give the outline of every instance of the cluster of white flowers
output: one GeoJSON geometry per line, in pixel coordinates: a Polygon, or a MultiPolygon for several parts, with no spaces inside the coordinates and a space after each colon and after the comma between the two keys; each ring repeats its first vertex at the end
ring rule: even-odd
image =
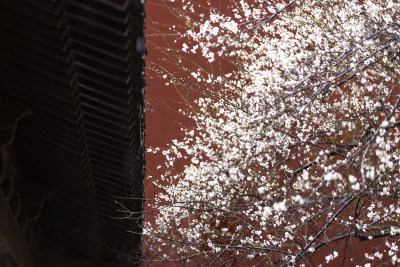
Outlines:
{"type": "MultiPolygon", "coordinates": [[[[176,245],[168,260],[193,260],[213,265],[244,258],[286,266],[305,260],[307,255],[322,250],[325,245],[348,238],[363,240],[390,240],[390,249],[379,251],[366,259],[396,262],[399,251],[397,243],[400,204],[398,200],[400,187],[399,165],[400,115],[400,2],[393,0],[317,0],[287,1],[283,4],[278,1],[246,0],[232,1],[230,10],[220,10],[209,1],[198,2],[183,0],[171,8],[187,23],[188,29],[181,33],[183,57],[178,61],[181,71],[188,74],[183,80],[166,71],[161,74],[178,87],[190,88],[204,95],[195,100],[195,106],[185,114],[195,121],[195,129],[182,129],[184,136],[181,140],[175,140],[163,153],[166,159],[165,173],[156,183],[162,190],[155,202],[159,212],[156,222],[146,224],[144,232],[152,243],[152,251],[163,253],[171,244],[176,245]],[[205,61],[193,65],[186,55],[199,52],[205,61]],[[176,166],[181,158],[188,160],[183,170],[178,172],[176,166]],[[198,67],[207,61],[210,68],[198,67]]],[[[325,258],[327,263],[335,260],[344,251],[326,252],[325,258]]]]}

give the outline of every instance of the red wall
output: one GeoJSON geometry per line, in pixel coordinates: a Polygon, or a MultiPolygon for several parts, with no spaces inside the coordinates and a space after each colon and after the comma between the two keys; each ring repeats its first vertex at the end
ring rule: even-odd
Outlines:
{"type": "MultiPolygon", "coordinates": [[[[166,86],[165,81],[154,72],[148,68],[146,72],[148,85],[146,89],[146,98],[148,103],[146,117],[146,147],[166,147],[169,142],[173,139],[179,139],[181,124],[188,126],[192,125],[191,121],[177,112],[179,108],[185,107],[179,95],[172,86],[166,86]]],[[[161,29],[164,33],[168,31],[168,27],[179,22],[167,9],[160,4],[161,0],[148,0],[146,5],[147,21],[146,20],[147,28],[146,32],[148,55],[145,60],[148,66],[165,56],[160,51],[160,47],[166,46],[163,40],[164,37],[171,41],[173,37],[160,34],[159,29],[161,29]]],[[[354,238],[346,242],[346,240],[332,244],[314,254],[310,259],[316,264],[325,263],[325,256],[335,250],[339,253],[339,257],[330,262],[329,266],[353,266],[367,262],[369,261],[363,261],[365,252],[374,253],[374,248],[378,247],[381,242],[377,241],[371,242],[360,242],[354,238]],[[343,255],[346,250],[346,259],[343,261],[343,255]]],[[[147,176],[151,176],[156,180],[163,172],[163,168],[157,170],[158,165],[164,166],[164,159],[160,154],[146,153],[147,169],[147,176]]],[[[156,189],[152,184],[152,180],[146,178],[145,187],[145,197],[148,199],[154,199],[156,189]]],[[[159,266],[181,266],[170,264],[149,264],[145,263],[142,265],[159,266]]],[[[146,221],[151,221],[153,216],[146,216],[146,221]]],[[[213,2],[220,3],[220,0],[210,0],[213,2]]],[[[150,211],[146,205],[145,210],[150,211]]],[[[172,64],[168,66],[173,68],[172,64]]]]}
{"type": "MultiPolygon", "coordinates": [[[[178,109],[184,107],[182,100],[179,95],[172,86],[166,86],[165,81],[150,69],[151,65],[159,61],[159,59],[165,57],[160,51],[160,47],[166,46],[163,40],[163,36],[159,34],[159,27],[164,31],[174,23],[178,22],[175,17],[170,14],[166,8],[160,5],[161,0],[148,0],[146,4],[146,11],[147,15],[146,24],[147,28],[146,33],[148,55],[146,58],[146,63],[148,67],[146,71],[148,85],[146,89],[147,112],[146,113],[146,147],[167,147],[171,140],[179,138],[181,124],[187,125],[191,125],[190,120],[182,115],[178,114],[178,109]]],[[[146,152],[146,168],[145,191],[145,198],[149,199],[153,199],[157,191],[152,182],[153,181],[147,177],[151,176],[155,179],[159,178],[165,169],[162,168],[157,170],[157,166],[163,166],[165,160],[161,153],[154,154],[146,152]]],[[[151,264],[144,262],[142,266],[161,266],[166,267],[175,265],[162,263],[158,264],[153,263],[151,264]]],[[[154,217],[151,215],[145,215],[145,221],[152,221],[154,217]]],[[[149,207],[145,204],[145,211],[150,211],[149,207]]],[[[146,254],[146,245],[144,245],[144,254],[146,254]]]]}

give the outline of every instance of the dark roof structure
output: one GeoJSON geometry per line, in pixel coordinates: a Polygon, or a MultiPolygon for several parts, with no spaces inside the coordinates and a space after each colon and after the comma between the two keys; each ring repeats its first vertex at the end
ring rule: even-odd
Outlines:
{"type": "MultiPolygon", "coordinates": [[[[0,97],[5,101],[17,102],[29,108],[31,114],[18,121],[12,143],[25,185],[31,182],[47,188],[54,193],[44,201],[36,217],[44,237],[61,242],[93,259],[101,259],[107,256],[124,259],[121,262],[134,262],[141,258],[140,237],[142,221],[140,213],[143,207],[144,147],[144,56],[145,50],[143,30],[144,24],[144,0],[92,0],[88,1],[74,0],[1,0],[0,5],[0,97]],[[131,211],[130,218],[123,218],[122,205],[131,211]]],[[[22,223],[31,209],[22,207],[15,219],[23,230],[22,223]]],[[[17,189],[18,195],[24,195],[23,189],[17,189]]],[[[35,191],[34,186],[26,190],[35,191]]]]}

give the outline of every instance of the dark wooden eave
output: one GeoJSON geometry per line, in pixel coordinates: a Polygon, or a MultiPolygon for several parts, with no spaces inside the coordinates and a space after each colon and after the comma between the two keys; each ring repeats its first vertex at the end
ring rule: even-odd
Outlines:
{"type": "Polygon", "coordinates": [[[40,223],[45,235],[66,243],[71,247],[95,259],[100,259],[106,255],[123,258],[125,262],[139,260],[141,256],[140,244],[142,200],[137,200],[143,197],[144,157],[144,55],[145,51],[143,31],[144,9],[142,0],[92,0],[88,1],[74,0],[2,0],[0,4],[0,97],[18,101],[32,108],[32,114],[18,124],[14,145],[25,178],[51,187],[55,192],[43,208],[40,223]],[[122,219],[120,204],[135,212],[130,219],[122,219]]]}

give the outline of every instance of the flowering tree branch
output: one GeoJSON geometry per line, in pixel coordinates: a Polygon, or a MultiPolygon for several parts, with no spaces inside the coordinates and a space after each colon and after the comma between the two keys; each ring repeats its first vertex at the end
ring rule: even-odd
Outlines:
{"type": "Polygon", "coordinates": [[[148,222],[144,231],[153,259],[177,262],[194,262],[200,265],[221,266],[238,262],[283,266],[308,265],[315,255],[322,255],[323,263],[328,263],[345,257],[346,250],[332,251],[330,245],[346,241],[346,248],[353,240],[382,243],[372,252],[362,254],[367,264],[382,261],[398,265],[400,208],[399,196],[400,188],[400,111],[399,63],[400,45],[400,4],[396,1],[367,0],[363,1],[316,0],[290,1],[232,1],[232,9],[227,12],[213,7],[211,2],[205,0],[204,5],[189,0],[170,7],[189,26],[181,34],[182,51],[175,51],[176,65],[180,71],[175,74],[162,64],[153,68],[170,83],[183,90],[192,90],[200,94],[189,111],[183,111],[195,124],[194,128],[182,129],[183,138],[173,141],[168,149],[153,148],[148,151],[165,155],[164,175],[154,180],[160,191],[152,205],[157,214],[154,222],[148,222]],[[210,67],[192,61],[193,55],[202,58],[210,67]],[[186,163],[181,172],[177,170],[182,159],[186,163]]]}

